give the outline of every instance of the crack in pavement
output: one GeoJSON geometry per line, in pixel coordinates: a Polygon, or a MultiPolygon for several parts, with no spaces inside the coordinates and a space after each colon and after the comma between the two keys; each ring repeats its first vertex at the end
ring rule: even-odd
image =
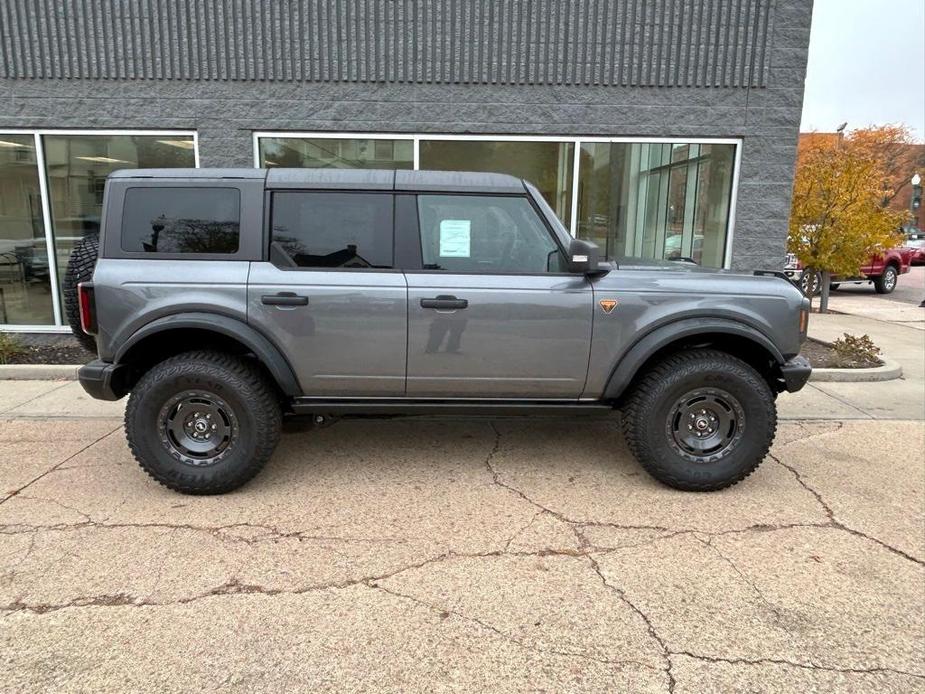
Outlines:
{"type": "Polygon", "coordinates": [[[803,488],[814,496],[830,521],[819,527],[832,527],[872,542],[895,554],[921,566],[925,566],[925,561],[914,556],[875,537],[853,528],[838,520],[833,510],[825,500],[820,492],[813,487],[805,480],[797,469],[785,463],[777,457],[769,453],[768,457],[789,471],[803,488]]]}
{"type": "MultiPolygon", "coordinates": [[[[10,524],[0,524],[0,535],[11,535],[44,532],[65,532],[86,529],[150,529],[176,531],[181,530],[206,533],[223,542],[253,544],[290,539],[302,541],[335,542],[366,544],[408,544],[407,538],[395,537],[358,537],[327,535],[314,535],[304,531],[287,531],[268,525],[245,522],[214,526],[159,522],[112,522],[87,520],[73,523],[62,523],[46,525],[38,525],[18,523],[10,524]],[[235,529],[251,529],[263,531],[264,535],[252,537],[230,534],[235,529]]],[[[77,509],[70,509],[85,516],[87,515],[77,509]]],[[[58,504],[65,508],[71,508],[58,504]]]]}
{"type": "Polygon", "coordinates": [[[20,487],[9,493],[4,498],[0,499],[0,505],[12,498],[18,495],[25,489],[59,468],[66,463],[103,440],[108,437],[123,429],[121,423],[118,427],[102,435],[93,441],[72,454],[20,487]]]}
{"type": "Polygon", "coordinates": [[[668,679],[668,693],[672,694],[676,686],[676,681],[672,669],[671,654],[666,643],[656,630],[653,624],[645,612],[641,609],[627,597],[625,591],[609,582],[606,578],[597,561],[592,554],[585,555],[591,567],[606,588],[612,592],[637,615],[641,618],[645,625],[649,634],[660,646],[665,663],[664,670],[668,679]]]}
{"type": "Polygon", "coordinates": [[[752,659],[740,658],[729,658],[697,654],[687,651],[671,651],[670,656],[683,656],[706,662],[749,665],[767,665],[771,664],[789,666],[802,669],[841,673],[860,674],[872,674],[881,673],[902,675],[925,680],[925,674],[884,667],[862,668],[853,668],[821,665],[816,663],[791,661],[785,659],[769,658],[752,659]]]}
{"type": "Polygon", "coordinates": [[[74,381],[66,381],[61,384],[47,391],[38,394],[5,410],[0,410],[0,418],[7,419],[20,419],[13,411],[35,401],[40,398],[54,393],[61,389],[66,387],[74,381]]]}
{"type": "Polygon", "coordinates": [[[731,558],[727,557],[719,548],[712,544],[713,537],[701,538],[697,533],[693,533],[693,537],[702,544],[710,549],[736,573],[752,590],[771,611],[778,620],[782,619],[781,613],[778,607],[767,598],[754,581],[744,574],[731,558]]]}
{"type": "Polygon", "coordinates": [[[652,670],[660,670],[650,665],[633,659],[625,660],[618,660],[596,657],[587,653],[573,651],[545,649],[528,644],[514,635],[506,632],[484,621],[458,611],[431,604],[414,596],[372,582],[366,584],[371,588],[384,592],[395,597],[406,599],[420,606],[437,613],[444,619],[451,615],[468,622],[473,623],[485,629],[522,648],[541,655],[552,655],[568,657],[575,657],[603,664],[620,666],[625,665],[633,665],[652,670]]]}

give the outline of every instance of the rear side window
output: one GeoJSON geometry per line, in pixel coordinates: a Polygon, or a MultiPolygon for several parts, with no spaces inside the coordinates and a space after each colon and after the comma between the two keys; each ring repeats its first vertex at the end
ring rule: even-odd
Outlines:
{"type": "Polygon", "coordinates": [[[524,197],[461,195],[421,195],[418,200],[423,269],[467,273],[509,274],[526,273],[535,274],[564,272],[564,262],[561,252],[530,202],[524,197]]]}
{"type": "Polygon", "coordinates": [[[123,252],[162,254],[232,254],[238,252],[240,233],[240,192],[233,188],[136,187],[126,190],[123,209],[121,245],[123,252]]]}
{"type": "Polygon", "coordinates": [[[270,258],[277,267],[316,268],[393,268],[392,212],[393,196],[387,193],[280,192],[273,195],[270,258]]]}

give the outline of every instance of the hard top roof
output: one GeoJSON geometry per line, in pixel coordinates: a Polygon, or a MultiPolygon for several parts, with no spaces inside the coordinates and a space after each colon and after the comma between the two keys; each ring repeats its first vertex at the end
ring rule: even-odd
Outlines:
{"type": "Polygon", "coordinates": [[[255,169],[238,168],[172,168],[168,169],[132,169],[118,170],[110,174],[111,178],[210,179],[265,179],[267,189],[351,189],[435,192],[493,193],[521,194],[525,192],[524,181],[512,176],[498,173],[356,169],[288,168],[255,169]]]}

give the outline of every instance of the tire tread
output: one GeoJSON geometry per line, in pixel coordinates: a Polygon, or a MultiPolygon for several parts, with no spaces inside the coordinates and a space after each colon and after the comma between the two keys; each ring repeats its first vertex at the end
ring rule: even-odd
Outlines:
{"type": "MultiPolygon", "coordinates": [[[[221,494],[242,486],[260,472],[274,451],[281,434],[282,416],[279,398],[273,386],[256,366],[241,357],[221,352],[200,350],[180,354],[160,362],[143,376],[131,393],[125,412],[125,432],[129,447],[135,459],[144,471],[163,486],[182,493],[200,495],[221,494]],[[179,480],[162,476],[156,467],[150,464],[140,442],[137,427],[150,427],[152,423],[139,421],[138,410],[148,392],[162,380],[192,373],[201,375],[211,370],[213,376],[232,383],[232,387],[244,386],[247,391],[248,409],[257,420],[254,449],[250,464],[243,471],[232,475],[212,474],[210,480],[191,466],[189,473],[179,480]]],[[[220,467],[213,472],[228,472],[220,467]]]]}
{"type": "Polygon", "coordinates": [[[777,416],[774,398],[765,380],[745,362],[725,352],[711,349],[699,349],[674,353],[651,367],[634,388],[622,410],[621,424],[625,441],[631,452],[649,474],[668,485],[679,489],[691,491],[714,491],[732,486],[749,476],[760,464],[771,446],[776,435],[777,416]],[[657,384],[678,373],[692,370],[702,371],[706,360],[721,361],[724,369],[734,369],[750,380],[758,380],[756,386],[763,389],[761,400],[764,404],[770,425],[760,448],[765,453],[740,470],[737,474],[719,484],[682,478],[658,462],[657,456],[653,455],[642,425],[648,415],[644,410],[653,403],[647,395],[657,384]]]}

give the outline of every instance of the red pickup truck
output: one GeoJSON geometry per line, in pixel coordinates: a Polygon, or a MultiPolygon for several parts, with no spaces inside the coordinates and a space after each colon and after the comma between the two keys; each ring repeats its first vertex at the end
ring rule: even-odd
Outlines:
{"type": "MultiPolygon", "coordinates": [[[[830,289],[836,289],[842,283],[872,282],[877,292],[881,294],[891,294],[896,287],[899,275],[909,272],[911,262],[914,252],[912,248],[900,247],[872,255],[867,264],[861,267],[858,277],[834,277],[830,284],[830,289]]],[[[822,285],[821,273],[804,269],[794,253],[787,253],[785,273],[803,292],[807,296],[814,296],[821,293],[822,285]]]]}

